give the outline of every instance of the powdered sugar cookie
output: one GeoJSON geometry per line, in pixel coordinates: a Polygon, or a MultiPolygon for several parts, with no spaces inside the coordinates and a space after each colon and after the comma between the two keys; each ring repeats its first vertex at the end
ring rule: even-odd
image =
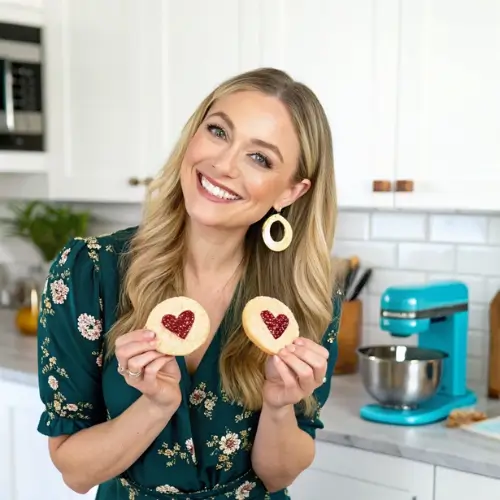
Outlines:
{"type": "Polygon", "coordinates": [[[278,353],[282,348],[292,343],[294,339],[299,336],[299,326],[292,312],[285,304],[278,300],[270,297],[258,296],[249,301],[244,308],[242,315],[242,322],[245,333],[255,345],[268,354],[271,355],[278,353]]]}
{"type": "Polygon", "coordinates": [[[156,305],[151,312],[146,323],[146,329],[155,332],[159,343],[156,350],[166,355],[179,356],[189,355],[204,344],[210,333],[210,321],[207,312],[196,300],[181,296],[168,299],[156,305]]]}

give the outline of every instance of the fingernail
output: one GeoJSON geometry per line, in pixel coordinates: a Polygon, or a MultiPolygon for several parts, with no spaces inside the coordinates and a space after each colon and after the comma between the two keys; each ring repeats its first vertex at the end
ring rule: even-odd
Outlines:
{"type": "Polygon", "coordinates": [[[156,347],[158,345],[158,341],[156,339],[149,342],[150,347],[151,346],[156,347]]]}
{"type": "Polygon", "coordinates": [[[294,344],[299,345],[299,346],[304,345],[304,343],[303,339],[299,338],[298,338],[294,340],[294,344]]]}
{"type": "Polygon", "coordinates": [[[149,330],[144,333],[144,337],[148,339],[151,339],[155,337],[155,333],[151,331],[150,332],[149,330]]]}
{"type": "Polygon", "coordinates": [[[287,346],[288,351],[293,352],[295,352],[295,345],[291,344],[287,346]]]}

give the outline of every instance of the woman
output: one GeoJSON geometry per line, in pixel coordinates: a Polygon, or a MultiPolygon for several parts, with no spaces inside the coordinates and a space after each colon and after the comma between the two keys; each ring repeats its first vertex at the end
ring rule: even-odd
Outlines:
{"type": "Polygon", "coordinates": [[[340,310],[339,298],[332,293],[330,254],[336,213],[331,134],[324,111],[312,92],[279,70],[261,69],[237,76],[219,86],[202,103],[189,120],[161,175],[152,185],[141,226],[98,238],[74,239],[61,252],[51,268],[40,317],[40,394],[46,408],[37,429],[49,437],[51,458],[70,488],[82,494],[99,484],[98,500],[287,498],[286,489],[313,461],[315,430],[322,426],[318,413],[328,396],[337,347],[335,341],[340,310]],[[155,335],[142,329],[150,310],[163,299],[179,295],[191,296],[207,310],[213,328],[209,341],[192,355],[174,358],[157,353],[155,335]],[[273,357],[266,356],[250,342],[242,330],[241,315],[245,302],[258,295],[274,296],[288,305],[298,318],[302,337],[273,357]],[[269,219],[282,222],[269,233],[269,219]]]}

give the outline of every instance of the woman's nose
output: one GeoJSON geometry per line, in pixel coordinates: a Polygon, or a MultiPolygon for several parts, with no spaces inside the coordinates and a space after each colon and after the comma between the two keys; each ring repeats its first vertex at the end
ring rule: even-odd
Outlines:
{"type": "Polygon", "coordinates": [[[225,175],[231,177],[236,177],[238,170],[237,151],[232,148],[227,148],[213,161],[213,166],[220,174],[225,175]]]}

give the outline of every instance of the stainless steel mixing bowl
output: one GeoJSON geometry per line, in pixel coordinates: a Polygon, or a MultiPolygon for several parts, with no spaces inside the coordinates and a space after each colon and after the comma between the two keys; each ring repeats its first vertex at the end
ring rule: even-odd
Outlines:
{"type": "Polygon", "coordinates": [[[357,350],[359,358],[359,366],[363,384],[368,393],[382,406],[400,409],[411,409],[433,396],[437,391],[441,378],[443,360],[447,357],[446,353],[441,351],[401,345],[376,345],[362,347],[357,350]]]}

